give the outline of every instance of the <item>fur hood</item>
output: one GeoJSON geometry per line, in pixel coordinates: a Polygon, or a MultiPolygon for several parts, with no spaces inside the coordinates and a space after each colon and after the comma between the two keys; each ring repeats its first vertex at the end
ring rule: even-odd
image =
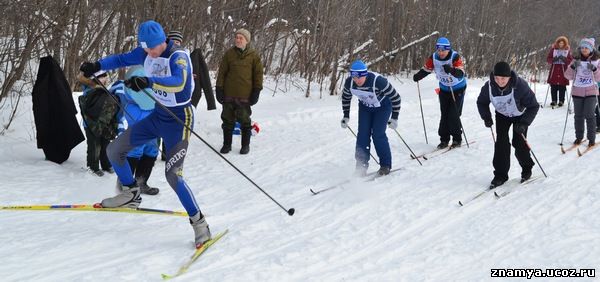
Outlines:
{"type": "Polygon", "coordinates": [[[559,36],[555,41],[552,46],[552,48],[557,49],[562,49],[558,47],[560,41],[564,42],[564,46],[563,46],[562,50],[569,50],[570,48],[569,42],[567,38],[568,37],[563,36],[559,36]]]}

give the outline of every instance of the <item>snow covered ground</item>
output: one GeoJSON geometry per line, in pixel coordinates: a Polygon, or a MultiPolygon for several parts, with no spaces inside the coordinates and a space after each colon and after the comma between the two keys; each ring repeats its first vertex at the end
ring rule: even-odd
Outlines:
{"type": "MultiPolygon", "coordinates": [[[[250,155],[239,155],[239,136],[234,137],[234,149],[226,157],[287,208],[296,208],[296,214],[290,217],[192,135],[184,173],[214,233],[229,227],[230,233],[198,260],[178,281],[490,281],[491,268],[589,268],[600,270],[600,191],[598,183],[598,150],[579,158],[574,151],[563,156],[558,149],[567,108],[541,109],[529,132],[530,144],[549,177],[519,188],[499,201],[490,194],[460,209],[456,203],[486,188],[492,178],[493,140],[478,115],[475,102],[484,80],[470,80],[462,118],[468,140],[475,144],[423,162],[423,166],[410,159],[408,150],[392,130],[388,130],[393,156],[394,167],[402,170],[371,182],[356,181],[313,197],[308,188],[321,189],[345,179],[354,169],[354,137],[338,125],[342,116],[340,96],[319,98],[317,86],[311,98],[304,98],[301,90],[273,93],[265,88],[257,106],[253,107],[253,119],[261,125],[261,132],[252,141],[250,155]]],[[[193,251],[193,233],[186,218],[169,216],[114,213],[56,211],[0,211],[0,273],[3,281],[160,281],[162,273],[174,273],[193,251]]],[[[0,205],[65,204],[93,203],[114,194],[115,175],[96,177],[85,171],[85,142],[74,149],[69,160],[61,165],[46,161],[41,150],[36,149],[31,99],[27,97],[10,132],[0,138],[0,205]]],[[[416,153],[430,151],[438,142],[439,105],[434,90],[438,85],[432,75],[420,82],[429,143],[425,143],[416,86],[411,80],[390,78],[402,97],[399,131],[416,153]]],[[[164,179],[164,162],[158,162],[150,183],[161,188],[159,196],[144,196],[142,207],[181,210],[179,201],[164,179]]],[[[221,143],[220,110],[207,112],[203,100],[196,113],[195,130],[218,150],[221,143]]],[[[574,139],[573,119],[570,115],[564,142],[569,143],[574,139]]],[[[356,129],[357,105],[354,98],[350,124],[356,129]]],[[[510,177],[519,178],[520,170],[514,157],[510,177]]],[[[538,100],[543,101],[547,85],[537,85],[538,100]]],[[[543,281],[566,281],[566,278],[551,278],[543,281]]],[[[576,281],[588,281],[593,278],[570,278],[576,281]]],[[[269,81],[266,86],[272,90],[276,85],[269,81]]],[[[536,165],[534,175],[543,174],[536,165]]]]}

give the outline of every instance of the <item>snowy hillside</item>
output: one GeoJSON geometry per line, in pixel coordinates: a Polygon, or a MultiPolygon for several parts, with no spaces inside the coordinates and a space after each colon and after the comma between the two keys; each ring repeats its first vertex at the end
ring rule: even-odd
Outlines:
{"type": "MultiPolygon", "coordinates": [[[[355,181],[318,195],[312,195],[308,189],[322,189],[346,179],[354,170],[354,136],[338,126],[342,115],[340,96],[318,98],[318,85],[311,98],[304,98],[302,89],[273,95],[274,82],[269,82],[251,116],[261,125],[261,133],[252,139],[250,155],[239,155],[239,136],[234,137],[233,152],[225,156],[288,209],[296,208],[295,216],[290,217],[192,135],[184,174],[214,233],[229,227],[230,232],[194,264],[178,281],[489,281],[491,268],[559,268],[598,269],[600,265],[600,221],[599,150],[579,157],[574,151],[562,156],[559,146],[567,108],[541,109],[529,132],[529,142],[549,177],[518,188],[498,201],[491,193],[461,208],[457,204],[487,187],[493,176],[492,160],[493,143],[490,131],[478,116],[475,101],[484,80],[469,80],[462,119],[467,137],[473,144],[423,162],[423,166],[410,159],[408,150],[393,131],[388,130],[394,167],[403,169],[372,182],[355,181]]],[[[0,272],[2,281],[161,281],[161,273],[174,273],[193,251],[193,233],[186,217],[115,213],[56,211],[0,211],[0,272]]],[[[115,175],[96,177],[85,171],[85,142],[74,149],[69,160],[61,165],[45,161],[42,151],[36,148],[31,99],[27,96],[11,132],[0,138],[0,205],[67,204],[94,203],[114,194],[115,175]]],[[[420,83],[429,144],[425,144],[416,85],[412,80],[389,78],[403,98],[398,131],[417,154],[431,150],[438,142],[439,105],[434,90],[438,82],[431,75],[420,83]]],[[[183,210],[175,194],[168,186],[163,174],[165,162],[158,162],[149,183],[161,188],[160,195],[144,197],[141,207],[174,210],[183,210]]],[[[218,149],[221,145],[220,110],[207,112],[203,99],[196,113],[195,131],[218,149]]],[[[572,114],[568,121],[565,142],[570,143],[574,138],[572,114]]],[[[356,131],[357,105],[353,98],[350,124],[356,131]]],[[[510,177],[519,178],[520,169],[513,155],[510,177]]],[[[538,101],[543,101],[546,84],[537,86],[538,101]]],[[[536,164],[533,175],[543,175],[536,164]]],[[[576,281],[588,281],[593,278],[570,278],[576,281]]],[[[379,168],[372,161],[370,171],[379,168]]]]}

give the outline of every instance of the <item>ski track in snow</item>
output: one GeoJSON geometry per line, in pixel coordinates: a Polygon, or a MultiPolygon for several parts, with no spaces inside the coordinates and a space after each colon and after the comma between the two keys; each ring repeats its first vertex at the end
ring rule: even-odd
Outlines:
{"type": "MultiPolygon", "coordinates": [[[[252,139],[250,155],[239,155],[240,137],[235,135],[232,152],[224,156],[286,208],[296,208],[296,214],[291,218],[193,135],[185,165],[185,177],[215,234],[229,227],[230,233],[203,255],[178,281],[381,281],[489,281],[491,268],[596,268],[600,263],[600,221],[596,220],[600,210],[600,194],[596,173],[598,152],[594,151],[579,158],[574,151],[561,155],[559,145],[567,107],[541,109],[529,132],[529,142],[549,177],[515,189],[513,193],[497,201],[491,192],[459,209],[457,203],[486,188],[493,176],[493,143],[490,132],[479,118],[475,102],[484,80],[472,78],[467,89],[462,118],[468,140],[475,143],[423,162],[423,167],[410,158],[410,152],[392,130],[387,131],[395,167],[402,170],[370,182],[352,180],[338,188],[314,196],[308,188],[320,190],[347,179],[354,169],[354,136],[338,125],[342,116],[340,96],[304,97],[300,90],[283,93],[264,93],[258,105],[253,108],[253,119],[261,125],[261,132],[252,139]]],[[[0,211],[0,255],[4,258],[0,266],[3,281],[161,281],[160,273],[174,274],[193,252],[193,233],[186,218],[134,214],[56,211],[0,211]]],[[[17,119],[6,136],[0,137],[0,205],[65,204],[93,203],[115,194],[115,174],[98,178],[85,171],[85,141],[74,149],[69,160],[61,165],[47,162],[31,136],[33,118],[30,100],[26,98],[17,119]]],[[[412,81],[390,79],[403,98],[398,131],[417,155],[432,150],[438,143],[439,104],[433,90],[438,86],[434,76],[428,76],[420,85],[429,144],[425,144],[416,86],[412,81]]],[[[162,189],[158,196],[143,196],[142,208],[184,210],[164,178],[164,162],[158,161],[149,183],[162,189]]],[[[220,110],[207,112],[203,99],[196,112],[195,131],[217,150],[221,147],[220,110]]],[[[564,144],[571,144],[574,135],[573,118],[570,114],[564,144]]],[[[357,130],[357,103],[353,98],[350,126],[357,130]]],[[[521,170],[513,156],[510,178],[518,178],[521,170]]],[[[537,85],[539,102],[543,103],[546,85],[537,85]]],[[[542,175],[540,167],[534,166],[534,175],[542,175]]],[[[370,172],[379,168],[372,160],[370,172]]],[[[591,278],[574,278],[578,281],[591,281],[591,278]]]]}

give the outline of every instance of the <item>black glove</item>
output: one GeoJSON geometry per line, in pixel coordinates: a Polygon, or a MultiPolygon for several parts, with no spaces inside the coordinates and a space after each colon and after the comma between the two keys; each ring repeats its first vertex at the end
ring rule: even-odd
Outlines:
{"type": "Polygon", "coordinates": [[[488,119],[484,120],[485,127],[490,128],[491,128],[493,124],[493,120],[491,119],[488,119]]]}
{"type": "Polygon", "coordinates": [[[260,89],[254,88],[252,91],[251,95],[249,99],[249,103],[252,107],[254,105],[258,102],[259,96],[259,95],[261,91],[260,89]]]}
{"type": "Polygon", "coordinates": [[[85,62],[79,67],[80,71],[82,71],[85,77],[90,77],[95,73],[101,70],[101,66],[99,62],[95,62],[93,63],[89,62],[85,62]]]}
{"type": "Polygon", "coordinates": [[[417,82],[418,81],[422,79],[429,74],[429,73],[425,71],[422,69],[420,70],[418,70],[420,71],[416,73],[413,77],[413,81],[417,82]]]}
{"type": "Polygon", "coordinates": [[[448,74],[451,74],[452,73],[452,69],[454,69],[448,64],[444,64],[443,67],[444,71],[448,74]]]}
{"type": "Polygon", "coordinates": [[[142,89],[148,88],[150,87],[150,83],[147,77],[144,77],[134,76],[129,79],[124,81],[125,86],[130,89],[131,89],[136,92],[141,90],[142,89]]]}
{"type": "Polygon", "coordinates": [[[217,101],[221,104],[223,104],[224,100],[224,89],[221,87],[216,87],[216,97],[217,101]]]}
{"type": "Polygon", "coordinates": [[[591,72],[595,72],[597,70],[596,66],[594,66],[590,61],[587,66],[588,70],[593,71],[591,72]]]}
{"type": "Polygon", "coordinates": [[[574,61],[573,62],[570,67],[574,70],[581,65],[581,61],[578,59],[574,61]]]}
{"type": "Polygon", "coordinates": [[[561,55],[559,57],[558,55],[558,59],[562,62],[565,63],[566,61],[566,57],[561,55]]]}
{"type": "Polygon", "coordinates": [[[560,60],[560,56],[558,57],[553,57],[552,61],[554,62],[552,63],[558,63],[560,60]]]}
{"type": "Polygon", "coordinates": [[[516,123],[515,125],[514,123],[514,132],[518,134],[524,134],[527,130],[528,126],[524,124],[520,123],[516,123]]]}

